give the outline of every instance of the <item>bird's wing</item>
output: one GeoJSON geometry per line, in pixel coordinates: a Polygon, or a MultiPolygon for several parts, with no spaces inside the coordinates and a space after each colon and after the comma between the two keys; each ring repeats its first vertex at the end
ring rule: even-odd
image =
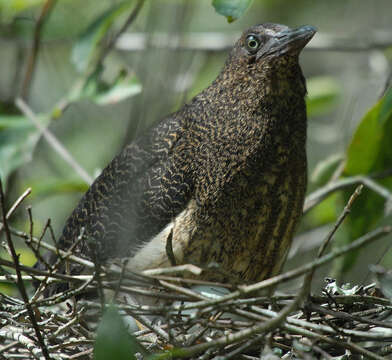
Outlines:
{"type": "Polygon", "coordinates": [[[157,233],[179,213],[184,209],[190,198],[193,186],[190,170],[186,165],[185,151],[181,150],[183,141],[183,127],[181,123],[181,116],[174,114],[165,119],[145,135],[129,145],[105,168],[83,197],[65,224],[59,243],[62,248],[68,248],[82,233],[85,240],[80,243],[77,248],[82,255],[88,255],[89,243],[94,245],[94,250],[102,260],[113,257],[123,257],[132,255],[146,241],[157,233]]]}

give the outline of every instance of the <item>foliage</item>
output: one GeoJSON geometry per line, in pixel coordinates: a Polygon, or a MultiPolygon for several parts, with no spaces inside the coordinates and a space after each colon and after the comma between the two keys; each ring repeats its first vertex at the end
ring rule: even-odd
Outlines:
{"type": "MultiPolygon", "coordinates": [[[[122,18],[129,13],[136,1],[117,1],[88,21],[84,30],[73,42],[69,63],[73,65],[78,72],[77,78],[69,89],[63,93],[60,100],[45,111],[40,111],[38,118],[41,124],[48,127],[57,119],[61,118],[69,106],[84,101],[89,101],[100,107],[116,106],[122,101],[130,98],[141,92],[142,87],[136,75],[122,66],[108,72],[101,60],[107,44],[122,18]]],[[[345,154],[338,154],[322,160],[311,177],[311,186],[315,189],[327,186],[339,179],[347,179],[359,175],[369,177],[388,194],[392,192],[392,177],[383,178],[381,174],[390,169],[392,162],[392,89],[389,89],[383,97],[366,113],[355,131],[345,154]]],[[[27,117],[22,115],[0,103],[0,177],[4,181],[33,158],[36,146],[41,136],[40,132],[27,117]]],[[[106,311],[98,328],[98,334],[94,349],[95,359],[107,358],[126,359],[135,358],[135,352],[144,352],[134,338],[129,335],[121,317],[116,309],[111,307],[106,311]]],[[[371,189],[366,189],[353,206],[351,212],[344,225],[339,231],[339,241],[334,243],[335,248],[350,243],[382,222],[388,214],[387,200],[371,189]]],[[[327,115],[335,110],[341,97],[341,84],[329,76],[308,78],[308,90],[307,105],[310,118],[327,115]]],[[[346,204],[353,190],[353,185],[327,198],[309,213],[313,226],[333,223],[337,216],[337,210],[346,204]]],[[[70,178],[42,178],[33,183],[35,196],[43,199],[54,194],[86,191],[87,187],[86,183],[71,176],[70,178]]],[[[227,18],[228,22],[232,22],[240,18],[252,6],[253,0],[212,0],[211,4],[217,13],[227,18]]],[[[10,21],[15,16],[23,15],[25,11],[33,11],[45,2],[44,0],[0,0],[0,11],[5,21],[10,21]]],[[[353,250],[336,263],[335,269],[337,276],[347,271],[357,262],[359,250],[353,250]]],[[[325,289],[334,292],[332,296],[343,303],[341,296],[355,296],[360,288],[339,286],[334,282],[325,289]]],[[[391,298],[391,275],[385,270],[378,270],[377,275],[381,290],[387,297],[391,298]]],[[[22,263],[29,265],[33,263],[31,252],[24,248],[19,250],[22,263]]],[[[164,358],[181,354],[181,350],[176,348],[163,349],[167,352],[160,353],[164,358]]],[[[376,298],[374,305],[382,315],[381,303],[383,299],[376,298]]],[[[279,298],[273,305],[282,309],[287,299],[280,302],[279,298]]],[[[372,307],[365,300],[361,305],[364,310],[372,307]]],[[[331,302],[327,310],[336,305],[336,311],[341,311],[337,304],[331,302]]],[[[192,293],[187,289],[183,292],[192,298],[192,293]]],[[[233,305],[228,305],[223,311],[230,311],[233,305]]],[[[217,313],[222,313],[222,308],[216,307],[217,313]]],[[[324,303],[328,302],[328,297],[321,299],[324,303]]],[[[53,322],[56,316],[46,318],[53,322]]],[[[299,348],[298,344],[290,344],[290,346],[299,348]]],[[[349,304],[344,310],[350,312],[349,304]]],[[[342,315],[341,322],[347,318],[342,315]]],[[[217,324],[222,319],[216,318],[217,324]]],[[[162,292],[168,289],[159,288],[162,292]]]]}
{"type": "MultiPolygon", "coordinates": [[[[365,115],[354,133],[352,140],[347,150],[346,157],[346,161],[342,176],[347,177],[361,175],[369,176],[389,170],[392,162],[392,87],[386,93],[365,115]]],[[[336,247],[344,243],[349,243],[362,234],[367,232],[379,224],[383,217],[389,213],[385,211],[389,207],[392,197],[386,199],[368,188],[353,208],[344,228],[346,236],[336,243],[336,247]]],[[[352,252],[336,265],[337,272],[346,272],[352,267],[358,256],[359,252],[352,252]]],[[[378,184],[384,188],[386,192],[392,193],[392,180],[390,177],[385,179],[376,180],[378,184]]],[[[342,197],[343,202],[347,201],[352,192],[352,187],[343,192],[342,197]]]]}
{"type": "Polygon", "coordinates": [[[122,318],[114,306],[110,306],[106,310],[102,318],[97,331],[97,336],[94,348],[94,359],[99,360],[105,360],[109,358],[120,360],[129,360],[136,359],[135,353],[139,352],[143,352],[140,346],[135,339],[129,332],[124,323],[122,318]]]}
{"type": "Polygon", "coordinates": [[[242,16],[245,12],[252,4],[253,0],[212,0],[212,4],[217,12],[222,15],[226,17],[229,23],[234,21],[242,16]]]}
{"type": "Polygon", "coordinates": [[[79,37],[79,38],[76,42],[72,52],[72,61],[80,72],[86,71],[93,58],[99,44],[103,37],[107,34],[113,23],[118,17],[128,11],[133,4],[133,1],[124,1],[119,4],[114,5],[96,18],[79,37]]]}
{"type": "MultiPolygon", "coordinates": [[[[31,121],[26,117],[18,115],[0,115],[0,177],[5,181],[12,172],[27,162],[31,160],[34,149],[40,137],[40,133],[38,129],[34,127],[31,121]]],[[[48,124],[48,117],[44,115],[38,117],[42,124],[48,124]]]]}

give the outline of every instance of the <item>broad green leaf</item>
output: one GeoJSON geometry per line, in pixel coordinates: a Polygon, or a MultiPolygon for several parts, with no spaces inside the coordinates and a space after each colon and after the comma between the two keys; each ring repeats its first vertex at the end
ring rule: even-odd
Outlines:
{"type": "Polygon", "coordinates": [[[227,18],[228,22],[232,22],[241,17],[250,6],[254,0],[212,0],[212,4],[216,11],[227,18]]]}
{"type": "Polygon", "coordinates": [[[349,175],[366,174],[370,171],[376,161],[379,154],[381,142],[383,135],[383,126],[379,119],[379,115],[382,101],[380,101],[370,109],[360,123],[356,131],[355,132],[347,151],[347,160],[345,168],[345,174],[349,175]]]}
{"type": "Polygon", "coordinates": [[[307,105],[307,109],[309,117],[322,115],[334,109],[338,101],[341,92],[338,84],[334,78],[325,76],[323,77],[314,77],[307,80],[307,85],[308,95],[306,99],[307,105]]]}
{"type": "MultiPolygon", "coordinates": [[[[10,174],[19,167],[31,160],[34,149],[40,136],[39,132],[29,119],[22,116],[4,116],[0,115],[0,175],[4,182],[10,174]]],[[[45,126],[48,122],[48,118],[42,115],[37,117],[45,126]]]]}
{"type": "Polygon", "coordinates": [[[86,70],[92,59],[98,44],[116,19],[132,6],[132,1],[124,1],[114,6],[107,10],[92,22],[80,36],[72,51],[72,60],[78,70],[82,72],[86,70]]]}
{"type": "MultiPolygon", "coordinates": [[[[390,168],[392,161],[392,89],[390,89],[381,100],[380,100],[369,110],[360,123],[354,134],[347,151],[347,159],[343,174],[346,176],[367,175],[376,172],[381,172],[390,168]]],[[[365,188],[360,196],[355,202],[351,210],[350,215],[346,220],[341,231],[345,233],[335,245],[338,246],[349,243],[360,236],[369,231],[376,226],[385,215],[385,199],[370,189],[365,188]]],[[[336,275],[342,272],[349,270],[355,262],[359,253],[356,251],[349,254],[335,263],[335,269],[338,269],[336,275]]],[[[377,183],[392,192],[392,178],[386,178],[381,180],[376,179],[377,183]]],[[[342,206],[346,204],[354,189],[353,187],[344,192],[342,198],[342,206]]]]}
{"type": "Polygon", "coordinates": [[[128,331],[124,323],[122,318],[115,307],[111,305],[105,312],[99,325],[97,332],[97,336],[94,348],[94,360],[101,360],[114,359],[119,360],[129,360],[136,359],[135,353],[143,351],[135,339],[128,331]]]}
{"type": "Polygon", "coordinates": [[[367,174],[372,171],[378,171],[383,170],[385,166],[390,166],[392,159],[392,87],[382,99],[377,102],[367,113],[362,120],[354,134],[351,142],[347,151],[347,160],[344,172],[348,175],[367,174]]]}

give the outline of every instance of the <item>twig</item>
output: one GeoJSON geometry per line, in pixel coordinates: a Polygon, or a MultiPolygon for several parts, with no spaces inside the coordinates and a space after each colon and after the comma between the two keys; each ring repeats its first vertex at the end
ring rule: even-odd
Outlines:
{"type": "MultiPolygon", "coordinates": [[[[343,211],[335,223],[333,227],[326,237],[323,241],[318,251],[317,258],[320,258],[324,253],[327,247],[337,230],[343,222],[344,220],[350,212],[352,206],[354,202],[360,194],[363,187],[363,185],[359,185],[354,192],[350,197],[343,211]]],[[[302,286],[307,286],[308,290],[308,294],[310,293],[311,285],[314,273],[316,269],[312,269],[307,275],[304,280],[304,285],[302,286]]]]}
{"type": "Polygon", "coordinates": [[[35,331],[39,345],[40,345],[43,355],[46,360],[50,359],[48,351],[45,344],[39,328],[37,324],[34,312],[26,292],[22,278],[20,266],[19,261],[19,257],[16,253],[12,240],[10,231],[8,227],[8,221],[6,217],[5,204],[5,200],[4,196],[2,182],[0,178],[0,204],[2,212],[3,220],[3,226],[4,226],[7,243],[11,253],[15,266],[15,270],[17,275],[17,279],[16,284],[18,288],[29,314],[30,320],[35,331]]]}
{"type": "MultiPolygon", "coordinates": [[[[46,277],[57,279],[64,281],[80,281],[84,280],[86,276],[90,277],[92,275],[82,275],[72,276],[59,273],[53,273],[46,271],[40,270],[27,266],[26,266],[19,264],[19,269],[22,271],[27,272],[31,274],[38,275],[37,279],[42,279],[42,280],[46,277]]],[[[0,258],[0,265],[10,267],[15,269],[15,265],[14,262],[13,262],[0,258]]]]}
{"type": "Polygon", "coordinates": [[[329,195],[334,192],[341,189],[354,185],[364,185],[378,194],[383,197],[386,201],[391,202],[392,200],[392,193],[386,188],[382,186],[377,183],[370,177],[360,175],[342,179],[337,181],[332,182],[308,195],[306,198],[303,210],[305,214],[329,195]]]}
{"type": "Polygon", "coordinates": [[[26,117],[30,119],[34,125],[42,134],[55,151],[68,163],[83,180],[90,185],[93,181],[89,174],[85,171],[73,157],[69,152],[52,133],[47,128],[42,125],[28,105],[20,98],[17,98],[15,102],[16,105],[26,117]]]}
{"type": "Polygon", "coordinates": [[[42,7],[41,12],[35,26],[34,33],[33,41],[33,45],[27,60],[26,70],[20,94],[21,98],[26,100],[30,89],[33,76],[35,71],[36,63],[38,55],[41,42],[40,39],[42,30],[45,24],[49,17],[51,12],[57,1],[55,0],[47,0],[42,7]]]}
{"type": "MultiPolygon", "coordinates": [[[[31,192],[31,188],[27,188],[23,194],[17,199],[8,211],[6,215],[6,219],[8,220],[17,208],[31,192]]],[[[4,223],[0,223],[0,233],[2,230],[4,225],[2,224],[4,223]]]]}
{"type": "MultiPolygon", "coordinates": [[[[234,32],[230,34],[218,32],[192,32],[175,36],[173,34],[161,33],[151,36],[144,33],[123,33],[116,43],[116,48],[123,51],[140,51],[146,49],[147,46],[154,48],[174,48],[182,50],[215,51],[226,51],[231,49],[234,43],[239,38],[240,33],[234,32]]],[[[329,51],[352,52],[367,52],[371,50],[386,49],[392,45],[391,38],[391,34],[387,34],[385,38],[374,35],[367,39],[351,38],[342,39],[330,34],[322,33],[317,35],[305,49],[305,51],[329,51]]]]}
{"type": "Polygon", "coordinates": [[[320,267],[330,262],[336,258],[345,254],[353,250],[364,246],[392,232],[392,226],[386,226],[377,229],[366,234],[348,245],[335,249],[326,255],[307,264],[301,266],[295,269],[251,285],[239,287],[240,289],[218,299],[205,302],[197,302],[195,303],[182,305],[180,309],[185,309],[200,308],[213,305],[231,300],[238,297],[242,294],[249,294],[253,292],[272,287],[302,275],[309,271],[311,269],[320,267]]]}
{"type": "Polygon", "coordinates": [[[145,1],[146,0],[139,0],[135,6],[133,10],[122,26],[119,30],[112,38],[102,51],[97,62],[97,66],[95,67],[99,67],[104,61],[106,57],[109,53],[114,47],[119,38],[134,21],[137,17],[145,1]]]}
{"type": "Polygon", "coordinates": [[[354,321],[361,323],[388,328],[392,329],[392,323],[390,322],[381,321],[373,320],[369,320],[362,317],[347,313],[344,312],[331,310],[315,304],[307,304],[307,305],[311,310],[319,312],[324,314],[331,315],[337,318],[354,321]]]}
{"type": "MultiPolygon", "coordinates": [[[[257,333],[264,333],[272,331],[277,328],[282,324],[283,324],[289,314],[295,310],[303,300],[307,293],[306,287],[303,287],[293,302],[285,307],[276,317],[266,322],[260,323],[235,333],[226,335],[214,340],[191,346],[192,347],[176,349],[175,353],[175,357],[182,358],[188,358],[212,348],[218,348],[226,346],[233,343],[241,341],[257,333]]],[[[164,353],[160,355],[157,355],[157,359],[170,359],[172,354],[164,353]]]]}
{"type": "Polygon", "coordinates": [[[181,265],[170,267],[164,268],[160,268],[145,270],[142,272],[144,275],[151,276],[166,274],[182,273],[186,273],[187,272],[190,274],[198,276],[202,273],[202,269],[194,265],[190,264],[183,264],[185,265],[181,265]]]}

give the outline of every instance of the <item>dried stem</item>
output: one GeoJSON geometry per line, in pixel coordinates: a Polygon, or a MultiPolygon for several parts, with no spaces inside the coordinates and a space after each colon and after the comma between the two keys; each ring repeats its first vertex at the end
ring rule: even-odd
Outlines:
{"type": "Polygon", "coordinates": [[[6,217],[5,203],[5,199],[3,191],[3,186],[0,178],[0,206],[2,211],[3,223],[6,238],[9,250],[10,250],[15,267],[17,278],[16,284],[18,288],[26,307],[28,311],[29,317],[36,334],[43,355],[46,360],[50,360],[49,354],[37,323],[33,309],[29,301],[25,287],[22,279],[21,270],[19,262],[19,257],[16,253],[12,240],[10,231],[8,225],[8,221],[6,217]]]}

